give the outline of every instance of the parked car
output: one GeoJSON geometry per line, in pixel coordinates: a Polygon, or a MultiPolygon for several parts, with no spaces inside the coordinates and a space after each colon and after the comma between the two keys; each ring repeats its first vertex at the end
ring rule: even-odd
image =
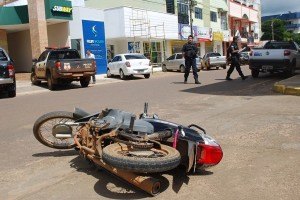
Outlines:
{"type": "Polygon", "coordinates": [[[33,60],[34,63],[31,72],[31,82],[35,85],[40,85],[41,81],[46,80],[50,90],[54,90],[58,84],[66,83],[70,83],[73,81],[80,81],[81,87],[88,87],[90,80],[92,75],[95,75],[96,71],[96,64],[94,59],[81,59],[80,55],[77,50],[66,47],[67,48],[48,48],[42,53],[38,59],[33,60]]]}
{"type": "Polygon", "coordinates": [[[0,48],[0,92],[7,92],[9,97],[15,97],[16,95],[16,89],[15,70],[13,64],[13,62],[9,56],[4,49],[0,48]]]}
{"type": "Polygon", "coordinates": [[[226,58],[225,56],[221,56],[219,53],[209,52],[211,53],[206,53],[203,58],[201,64],[201,69],[205,69],[208,70],[214,67],[217,69],[219,69],[219,67],[223,67],[221,68],[226,69],[226,58]]]}
{"type": "Polygon", "coordinates": [[[130,76],[139,75],[143,75],[146,79],[150,78],[150,73],[152,72],[152,68],[150,60],[145,57],[144,55],[137,53],[128,53],[124,54],[120,54],[115,56],[112,61],[108,64],[107,69],[107,77],[111,77],[115,75],[119,75],[121,79],[125,79],[130,76]]]}
{"type": "MultiPolygon", "coordinates": [[[[183,73],[185,72],[185,59],[183,57],[182,53],[176,53],[172,55],[164,61],[162,63],[162,71],[165,72],[169,70],[174,70],[179,71],[183,73]]],[[[198,70],[199,72],[200,70],[200,66],[201,60],[202,58],[198,56],[196,59],[196,63],[198,70]]]]}
{"type": "Polygon", "coordinates": [[[258,77],[260,72],[283,72],[287,76],[292,76],[295,72],[296,69],[300,69],[300,48],[298,44],[294,42],[274,41],[270,41],[265,44],[263,48],[257,49],[259,48],[254,48],[251,53],[249,61],[249,66],[251,73],[254,78],[258,77]]]}

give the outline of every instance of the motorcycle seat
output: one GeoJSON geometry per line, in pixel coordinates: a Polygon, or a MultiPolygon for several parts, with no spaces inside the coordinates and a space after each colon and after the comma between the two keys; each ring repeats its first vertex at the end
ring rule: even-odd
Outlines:
{"type": "MultiPolygon", "coordinates": [[[[102,112],[104,116],[100,119],[98,119],[98,123],[109,123],[108,129],[113,129],[118,127],[119,125],[121,129],[122,129],[126,130],[130,128],[130,125],[131,117],[137,117],[132,113],[131,113],[116,109],[110,109],[102,112]]],[[[133,130],[135,132],[140,132],[144,133],[151,134],[154,132],[154,128],[152,124],[146,121],[141,119],[138,119],[134,121],[133,130]]]]}

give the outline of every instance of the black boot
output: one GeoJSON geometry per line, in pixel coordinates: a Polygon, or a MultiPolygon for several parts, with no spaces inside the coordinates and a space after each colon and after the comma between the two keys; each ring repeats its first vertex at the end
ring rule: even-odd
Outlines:
{"type": "Polygon", "coordinates": [[[184,78],[184,84],[187,84],[187,78],[184,78]]]}
{"type": "Polygon", "coordinates": [[[227,75],[226,80],[231,81],[232,79],[228,76],[227,75]]]}
{"type": "Polygon", "coordinates": [[[202,84],[197,80],[199,79],[195,79],[195,84],[202,84]]]}

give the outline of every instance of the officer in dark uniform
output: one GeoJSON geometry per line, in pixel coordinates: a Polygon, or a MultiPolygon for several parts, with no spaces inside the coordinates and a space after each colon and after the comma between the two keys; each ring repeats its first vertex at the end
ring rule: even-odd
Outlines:
{"type": "Polygon", "coordinates": [[[242,79],[243,80],[245,80],[247,78],[243,73],[241,70],[240,64],[239,61],[239,56],[240,58],[239,52],[238,43],[237,45],[238,38],[236,35],[233,39],[233,41],[230,45],[229,50],[231,60],[231,64],[230,67],[227,72],[226,80],[233,80],[230,77],[230,76],[234,69],[235,67],[242,79]]]}
{"type": "Polygon", "coordinates": [[[192,68],[195,81],[195,84],[200,84],[200,82],[198,80],[197,68],[196,64],[196,60],[198,49],[196,45],[193,41],[193,37],[194,36],[190,35],[188,37],[188,42],[183,46],[182,51],[183,55],[185,59],[185,65],[184,82],[186,85],[187,81],[190,72],[191,66],[192,68]]]}

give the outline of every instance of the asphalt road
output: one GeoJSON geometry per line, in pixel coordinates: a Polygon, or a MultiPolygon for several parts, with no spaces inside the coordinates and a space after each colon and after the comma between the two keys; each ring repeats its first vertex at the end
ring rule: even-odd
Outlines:
{"type": "MultiPolygon", "coordinates": [[[[81,88],[76,84],[62,88],[57,91],[50,91],[42,87],[27,88],[26,84],[19,89],[16,98],[0,98],[1,119],[0,146],[0,199],[73,199],[142,199],[146,198],[157,199],[300,199],[300,98],[296,96],[287,96],[274,93],[271,89],[274,83],[281,80],[280,76],[268,75],[255,79],[249,78],[243,82],[234,71],[233,81],[224,81],[226,70],[200,71],[199,78],[202,85],[194,85],[190,74],[189,84],[183,84],[183,74],[174,72],[162,73],[157,73],[149,79],[136,78],[128,81],[113,79],[107,84],[98,83],[87,88],[81,88]],[[192,175],[185,175],[182,169],[177,169],[158,177],[163,181],[163,191],[158,197],[151,197],[143,192],[90,165],[73,150],[61,151],[45,147],[37,142],[32,133],[32,127],[35,120],[44,113],[56,110],[72,111],[74,107],[79,107],[91,112],[96,112],[106,108],[119,108],[139,114],[143,112],[143,102],[149,102],[149,113],[156,113],[162,118],[187,125],[191,123],[199,124],[207,130],[208,134],[214,137],[220,144],[224,152],[224,157],[220,164],[204,172],[198,172],[192,175]]],[[[249,71],[244,68],[245,73],[249,75],[249,71]]]]}

